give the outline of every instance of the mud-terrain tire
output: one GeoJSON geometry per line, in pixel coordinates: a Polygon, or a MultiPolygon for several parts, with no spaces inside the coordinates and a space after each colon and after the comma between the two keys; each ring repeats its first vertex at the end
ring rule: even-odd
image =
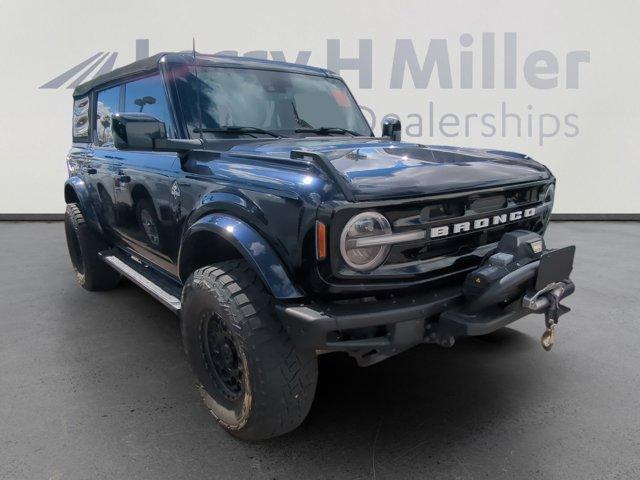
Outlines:
{"type": "Polygon", "coordinates": [[[111,268],[99,258],[98,253],[107,248],[105,242],[88,227],[78,204],[68,204],[65,213],[65,231],[70,259],[79,284],[88,291],[102,291],[116,288],[120,279],[120,274],[111,268]]]}
{"type": "Polygon", "coordinates": [[[317,359],[314,351],[299,350],[294,346],[274,312],[273,299],[251,267],[243,260],[233,260],[198,269],[187,279],[182,296],[181,327],[185,351],[200,385],[203,400],[219,424],[234,436],[246,440],[262,440],[284,434],[298,427],[307,415],[313,400],[317,379],[317,359]]]}

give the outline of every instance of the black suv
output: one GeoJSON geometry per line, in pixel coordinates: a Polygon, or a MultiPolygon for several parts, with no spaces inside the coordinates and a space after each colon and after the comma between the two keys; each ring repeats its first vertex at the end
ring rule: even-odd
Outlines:
{"type": "Polygon", "coordinates": [[[531,312],[545,313],[544,348],[551,348],[558,316],[568,310],[559,303],[575,289],[569,278],[575,247],[548,251],[542,238],[553,206],[555,180],[549,170],[526,156],[510,152],[420,145],[400,141],[400,123],[392,118],[384,121],[382,137],[376,138],[344,81],[332,72],[319,68],[253,59],[185,53],[162,53],[107,73],[77,87],[74,92],[73,145],[67,158],[69,176],[64,191],[67,205],[65,225],[70,256],[80,284],[88,290],[111,290],[125,276],[179,315],[185,351],[199,382],[205,402],[221,426],[242,439],[262,439],[289,432],[303,421],[312,403],[317,379],[317,354],[336,351],[348,352],[361,366],[370,365],[423,342],[451,346],[457,337],[487,334],[531,312]]]}

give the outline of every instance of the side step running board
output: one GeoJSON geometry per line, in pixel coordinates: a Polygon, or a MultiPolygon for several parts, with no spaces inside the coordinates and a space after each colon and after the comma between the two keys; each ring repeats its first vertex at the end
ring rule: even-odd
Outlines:
{"type": "Polygon", "coordinates": [[[125,253],[114,249],[105,251],[99,253],[101,259],[117,271],[151,295],[176,314],[179,315],[181,309],[180,292],[178,285],[171,285],[171,281],[161,276],[161,274],[155,272],[150,268],[138,262],[125,253]]]}

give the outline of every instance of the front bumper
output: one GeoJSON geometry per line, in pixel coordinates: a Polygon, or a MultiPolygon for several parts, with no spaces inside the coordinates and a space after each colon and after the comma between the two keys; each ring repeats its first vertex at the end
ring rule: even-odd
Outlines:
{"type": "MultiPolygon", "coordinates": [[[[544,296],[536,296],[535,283],[540,262],[532,262],[500,280],[480,298],[469,300],[464,296],[461,286],[442,287],[425,292],[399,295],[383,299],[340,301],[305,305],[281,304],[276,306],[276,311],[292,340],[299,348],[327,351],[345,351],[354,356],[360,365],[369,365],[385,359],[420,343],[437,343],[443,346],[452,346],[456,337],[485,335],[501,328],[531,313],[545,313],[550,305],[544,296]]],[[[555,288],[559,301],[572,294],[576,288],[569,278],[548,286],[555,288]]]]}

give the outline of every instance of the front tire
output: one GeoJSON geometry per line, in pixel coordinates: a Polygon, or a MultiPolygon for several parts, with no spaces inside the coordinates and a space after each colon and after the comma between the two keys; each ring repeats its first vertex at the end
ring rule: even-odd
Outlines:
{"type": "Polygon", "coordinates": [[[244,260],[233,260],[198,269],[188,279],[183,290],[181,324],[184,347],[201,387],[202,395],[205,403],[220,425],[233,435],[244,440],[261,440],[287,433],[300,425],[308,413],[314,396],[317,379],[317,363],[315,352],[298,350],[292,343],[274,312],[273,299],[265,290],[262,282],[244,260]]]}
{"type": "Polygon", "coordinates": [[[120,278],[119,274],[100,259],[98,253],[107,248],[105,242],[95,233],[88,226],[80,209],[77,204],[68,204],[65,213],[65,230],[69,255],[79,284],[88,291],[99,291],[113,289],[118,285],[120,278]]]}

